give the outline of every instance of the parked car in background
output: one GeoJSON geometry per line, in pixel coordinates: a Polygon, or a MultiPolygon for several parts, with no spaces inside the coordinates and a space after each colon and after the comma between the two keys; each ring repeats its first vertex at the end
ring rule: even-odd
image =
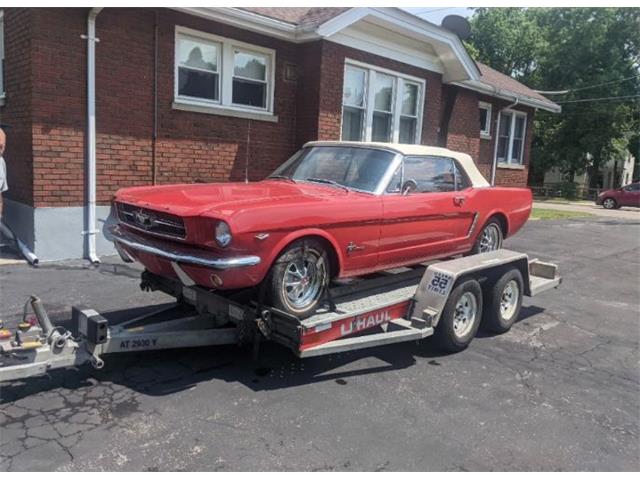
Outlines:
{"type": "Polygon", "coordinates": [[[291,314],[303,317],[312,314],[320,302],[331,279],[351,277],[455,255],[500,249],[504,238],[517,232],[528,219],[532,205],[532,195],[529,189],[491,187],[480,173],[470,156],[445,149],[425,146],[346,142],[310,142],[265,180],[253,183],[229,183],[138,187],[119,190],[114,200],[120,223],[112,228],[115,243],[123,258],[135,258],[153,273],[213,289],[232,290],[265,285],[270,304],[291,314]]]}
{"type": "Polygon", "coordinates": [[[623,206],[640,207],[640,182],[636,182],[617,189],[606,190],[600,193],[596,199],[596,204],[601,205],[606,209],[616,209],[623,206]]]}

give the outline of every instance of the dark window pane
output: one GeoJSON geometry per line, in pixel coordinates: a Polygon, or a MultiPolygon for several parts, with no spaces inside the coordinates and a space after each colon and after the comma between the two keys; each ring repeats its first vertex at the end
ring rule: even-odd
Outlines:
{"type": "Polygon", "coordinates": [[[247,80],[233,79],[233,91],[232,100],[234,104],[256,107],[266,108],[266,84],[262,83],[252,82],[247,80]]]}
{"type": "Polygon", "coordinates": [[[456,183],[454,163],[452,159],[444,157],[428,156],[430,157],[406,157],[404,161],[404,181],[410,180],[414,180],[418,186],[416,191],[421,193],[454,191],[456,183]]]}
{"type": "Polygon", "coordinates": [[[487,116],[488,112],[487,109],[481,108],[480,111],[480,129],[483,133],[487,131],[487,116]]]}
{"type": "Polygon", "coordinates": [[[342,141],[362,141],[363,128],[364,110],[345,106],[343,109],[342,134],[342,141]]]}
{"type": "Polygon", "coordinates": [[[178,94],[181,95],[218,101],[218,74],[204,72],[191,70],[184,68],[179,68],[179,83],[178,94]]]}
{"type": "Polygon", "coordinates": [[[391,142],[391,125],[392,115],[378,112],[373,112],[372,133],[372,141],[377,142],[391,142]]]}
{"type": "Polygon", "coordinates": [[[501,137],[498,139],[497,156],[498,160],[501,161],[505,161],[507,154],[508,141],[508,137],[501,137]]]}
{"type": "Polygon", "coordinates": [[[470,184],[466,176],[460,170],[456,164],[454,163],[455,176],[456,190],[460,191],[470,187],[470,184]]]}
{"type": "Polygon", "coordinates": [[[515,163],[520,163],[520,159],[521,151],[522,141],[518,139],[514,139],[513,141],[512,152],[512,162],[515,163]]]}
{"type": "Polygon", "coordinates": [[[406,144],[412,144],[416,143],[416,126],[417,120],[414,118],[401,117],[400,122],[399,143],[406,144]]]}

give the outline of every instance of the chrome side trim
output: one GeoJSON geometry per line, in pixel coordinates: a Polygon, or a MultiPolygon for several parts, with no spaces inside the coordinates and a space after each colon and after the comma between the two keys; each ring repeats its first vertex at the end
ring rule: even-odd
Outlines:
{"type": "Polygon", "coordinates": [[[124,246],[134,250],[159,256],[173,262],[203,266],[219,270],[225,270],[234,268],[254,266],[259,264],[261,261],[260,257],[251,255],[222,258],[216,256],[211,252],[193,249],[188,247],[174,246],[144,238],[132,232],[127,232],[117,225],[113,225],[109,230],[114,237],[114,243],[118,246],[124,246]]]}
{"type": "Polygon", "coordinates": [[[474,232],[476,227],[479,216],[479,214],[477,211],[474,215],[473,219],[468,231],[466,238],[470,238],[474,232]]]}

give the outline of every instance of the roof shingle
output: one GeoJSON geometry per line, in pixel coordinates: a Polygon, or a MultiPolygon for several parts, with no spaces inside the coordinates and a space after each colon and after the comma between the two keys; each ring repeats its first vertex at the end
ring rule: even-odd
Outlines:
{"type": "Polygon", "coordinates": [[[494,69],[486,65],[476,61],[476,63],[481,73],[480,81],[485,84],[505,90],[520,95],[535,99],[546,103],[553,104],[553,102],[545,97],[509,76],[501,73],[494,69]]]}

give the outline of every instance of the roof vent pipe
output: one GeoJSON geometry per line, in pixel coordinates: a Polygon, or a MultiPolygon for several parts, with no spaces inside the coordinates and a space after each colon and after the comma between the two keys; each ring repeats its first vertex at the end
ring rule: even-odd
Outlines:
{"type": "Polygon", "coordinates": [[[87,235],[87,256],[92,264],[99,264],[100,260],[96,253],[96,235],[98,231],[96,227],[96,124],[95,93],[95,45],[99,40],[95,35],[97,15],[101,12],[102,7],[92,7],[87,18],[87,33],[81,37],[87,40],[87,173],[86,177],[87,187],[86,221],[84,234],[87,235]]]}

